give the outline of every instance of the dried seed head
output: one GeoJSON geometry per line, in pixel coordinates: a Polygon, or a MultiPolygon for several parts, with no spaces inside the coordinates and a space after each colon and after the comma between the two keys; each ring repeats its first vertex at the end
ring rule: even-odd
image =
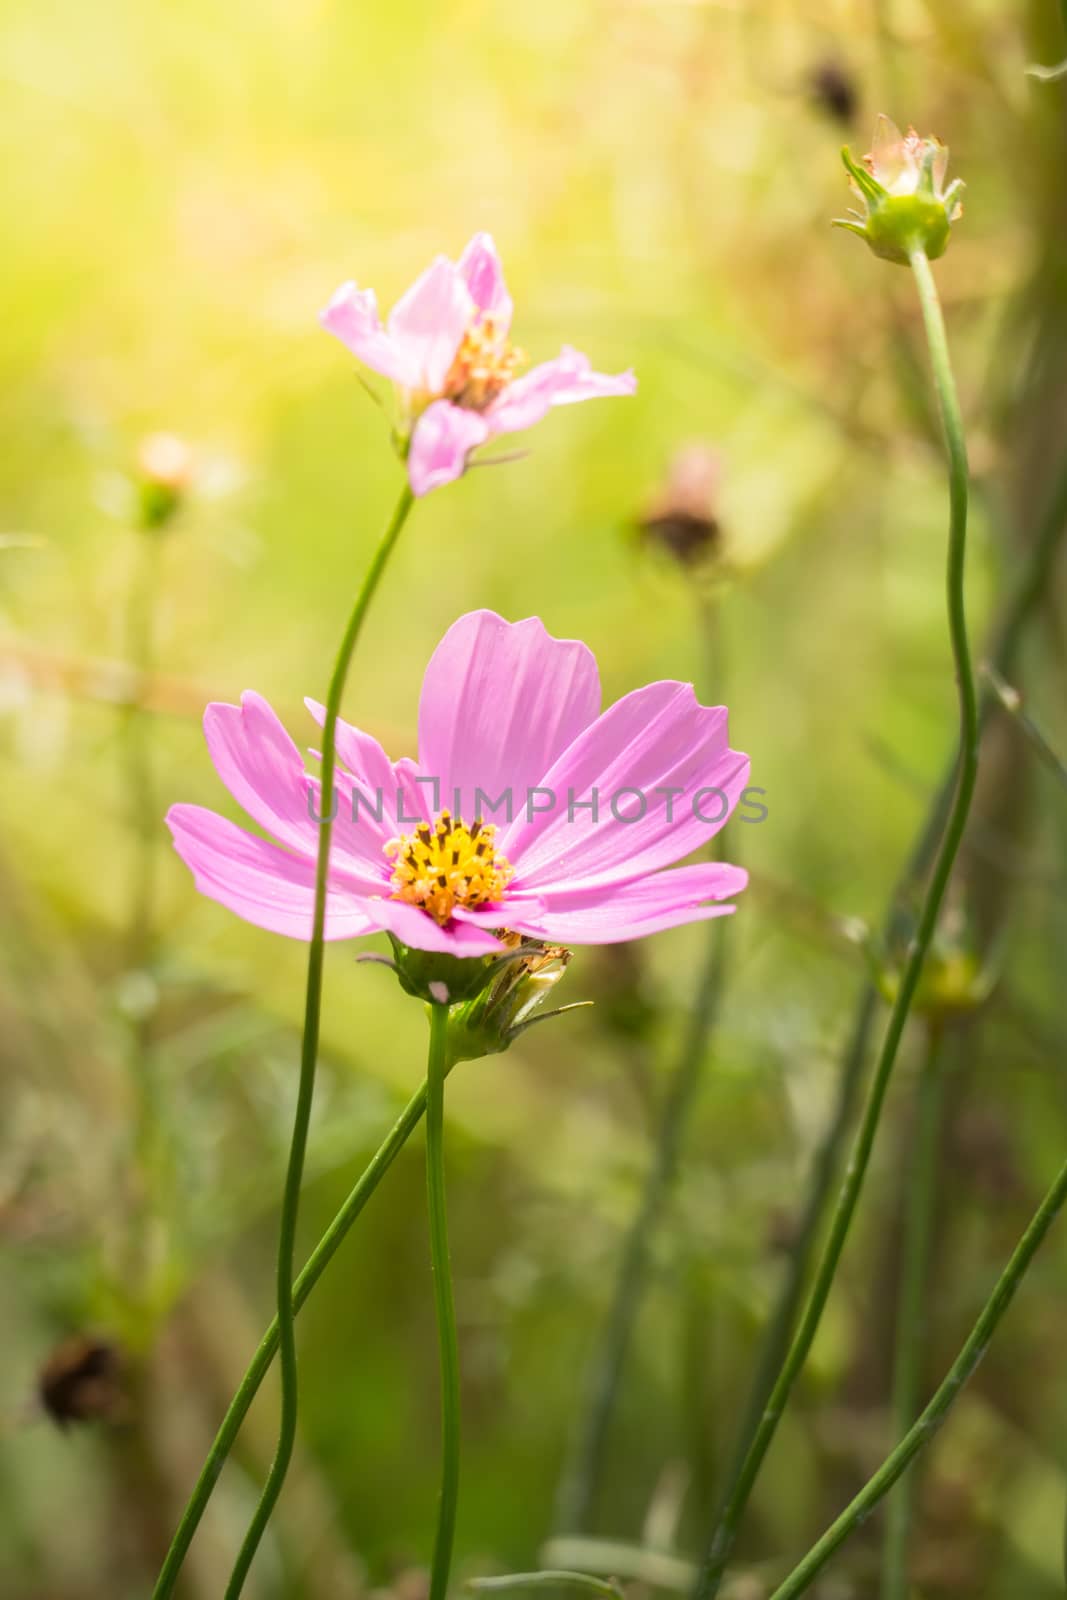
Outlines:
{"type": "Polygon", "coordinates": [[[37,1381],[38,1397],[43,1408],[61,1429],[77,1423],[116,1421],[125,1408],[125,1363],[119,1348],[106,1340],[75,1334],[62,1341],[41,1367],[37,1381]]]}

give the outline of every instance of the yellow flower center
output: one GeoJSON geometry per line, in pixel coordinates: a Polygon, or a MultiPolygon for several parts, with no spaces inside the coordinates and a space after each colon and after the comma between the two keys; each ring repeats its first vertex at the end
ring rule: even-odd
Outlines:
{"type": "Polygon", "coordinates": [[[513,379],[526,360],[525,353],[512,345],[507,335],[497,328],[494,317],[486,315],[468,328],[445,381],[444,397],[465,408],[480,411],[485,409],[513,379]]]}
{"type": "Polygon", "coordinates": [[[495,826],[476,821],[469,827],[459,819],[454,821],[447,810],[440,813],[434,824],[424,823],[412,834],[401,836],[385,845],[386,855],[397,862],[391,880],[395,898],[425,909],[441,926],[447,923],[457,905],[472,910],[500,900],[514,872],[509,862],[494,851],[495,826]]]}

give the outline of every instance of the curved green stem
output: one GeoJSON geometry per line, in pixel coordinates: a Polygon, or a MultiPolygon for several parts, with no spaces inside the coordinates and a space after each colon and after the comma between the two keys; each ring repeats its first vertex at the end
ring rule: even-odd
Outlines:
{"type": "Polygon", "coordinates": [[[773,1593],[769,1600],[793,1600],[805,1591],[838,1548],[857,1530],[932,1438],[977,1367],[1001,1319],[1013,1299],[1023,1277],[1067,1197],[1067,1167],[1065,1163],[1036,1212],[953,1365],[925,1409],[871,1479],[782,1584],[773,1593]]]}
{"type": "Polygon", "coordinates": [[[308,964],[303,1039],[296,1111],[282,1202],[277,1269],[277,1294],[281,1389],[281,1415],[276,1455],[225,1592],[226,1600],[237,1600],[283,1485],[295,1442],[298,1406],[298,1381],[293,1294],[295,1236],[317,1061],[320,1025],[326,903],[332,826],[336,726],[350,662],[368,608],[386,564],[413,503],[411,488],[406,483],[392,518],[371,561],[342,638],[328,690],[321,759],[321,817],[316,870],[314,910],[308,964]]]}
{"type": "MultiPolygon", "coordinates": [[[[896,1328],[892,1402],[894,1438],[905,1436],[918,1405],[921,1385],[932,1227],[937,1184],[937,1161],[943,1094],[941,1063],[943,1036],[936,1024],[930,1028],[918,1083],[913,1163],[907,1175],[908,1193],[896,1328]]],[[[907,1562],[912,1518],[912,1480],[907,1481],[890,1501],[883,1552],[881,1600],[908,1600],[907,1562]]]]}
{"type": "MultiPolygon", "coordinates": [[[[177,1529],[153,1591],[152,1600],[170,1600],[188,1550],[235,1439],[279,1347],[279,1325],[276,1317],[266,1330],[220,1426],[177,1529]]],[[[294,1284],[293,1299],[294,1311],[299,1311],[384,1176],[419,1123],[426,1108],[427,1086],[423,1084],[405,1107],[314,1250],[294,1284]]]]}
{"type": "MultiPolygon", "coordinates": [[[[761,1341],[719,1514],[735,1487],[773,1385],[787,1352],[817,1236],[829,1199],[860,1089],[871,1036],[879,1007],[879,994],[870,981],[861,989],[840,1068],[833,1111],[812,1168],[807,1195],[784,1277],[761,1341]]],[[[1067,463],[1055,483],[1028,556],[1014,580],[1009,597],[991,631],[988,658],[1000,675],[1013,675],[1025,629],[1048,584],[1067,523],[1067,463]]],[[[956,746],[922,820],[908,860],[891,893],[883,922],[882,940],[887,947],[895,943],[913,896],[913,888],[927,873],[947,819],[955,790],[958,750],[956,746]]],[[[991,684],[986,683],[979,697],[979,728],[984,729],[998,701],[991,684]]]]}
{"type": "Polygon", "coordinates": [[[911,260],[923,315],[948,452],[950,517],[946,582],[949,628],[959,695],[959,751],[955,794],[869,1091],[830,1229],[803,1314],[764,1409],[743,1466],[717,1520],[696,1589],[697,1600],[710,1600],[719,1590],[747,1502],[795,1382],[810,1350],[841,1258],[871,1156],[883,1105],[906,1023],[965,828],[976,781],[979,735],[977,701],[967,633],[964,590],[968,488],[968,469],[964,435],[941,312],[933,277],[926,255],[917,250],[911,260]]]}
{"type": "Polygon", "coordinates": [[[444,1131],[444,1082],[448,1071],[447,1054],[448,1005],[432,1003],[430,1009],[430,1043],[427,1082],[426,1137],[427,1181],[431,1259],[440,1354],[442,1431],[442,1470],[437,1522],[432,1557],[429,1600],[443,1600],[447,1592],[452,1556],[458,1495],[460,1431],[460,1381],[457,1336],[448,1241],[443,1141],[444,1131]]]}

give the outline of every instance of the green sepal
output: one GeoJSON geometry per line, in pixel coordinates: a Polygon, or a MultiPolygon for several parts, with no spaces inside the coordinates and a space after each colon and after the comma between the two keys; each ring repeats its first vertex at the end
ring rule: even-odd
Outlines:
{"type": "Polygon", "coordinates": [[[881,258],[905,266],[919,250],[932,260],[941,257],[948,245],[952,223],[959,215],[963,183],[957,179],[941,194],[938,190],[934,171],[945,148],[933,140],[927,140],[917,163],[913,155],[914,186],[907,192],[892,192],[868,167],[855,161],[847,147],[842,149],[842,160],[854,187],[861,197],[865,212],[855,221],[835,218],[833,223],[863,237],[873,252],[881,258]]]}
{"type": "Polygon", "coordinates": [[[921,249],[931,261],[943,255],[949,241],[950,225],[948,213],[942,201],[917,193],[901,195],[886,195],[870,210],[864,234],[872,251],[881,258],[907,266],[914,252],[921,249]]]}
{"type": "MultiPolygon", "coordinates": [[[[547,1013],[540,1009],[565,972],[571,953],[562,947],[523,937],[507,956],[496,961],[491,980],[473,1000],[453,1008],[449,1022],[449,1047],[452,1060],[467,1060],[505,1052],[517,1036],[532,1026],[575,1006],[563,1007],[547,1013]]],[[[591,1002],[577,1002],[578,1007],[591,1002]]]]}
{"type": "Polygon", "coordinates": [[[877,201],[885,192],[882,186],[864,166],[855,162],[848,147],[844,146],[841,150],[842,159],[847,172],[866,198],[872,202],[877,201]]]}
{"type": "Polygon", "coordinates": [[[497,974],[501,963],[508,956],[460,957],[443,952],[425,951],[404,945],[390,933],[394,965],[399,981],[406,992],[425,1002],[450,1005],[472,999],[481,993],[497,974]]]}

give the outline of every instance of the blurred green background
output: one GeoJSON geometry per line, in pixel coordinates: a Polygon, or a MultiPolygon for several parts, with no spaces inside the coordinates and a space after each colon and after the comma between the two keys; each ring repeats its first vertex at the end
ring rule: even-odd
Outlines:
{"type": "MultiPolygon", "coordinates": [[[[846,918],[877,926],[952,745],[956,707],[943,618],[944,472],[911,282],[827,223],[849,203],[836,147],[865,148],[878,110],[947,139],[967,211],[939,268],[976,473],[968,595],[976,634],[999,610],[1067,466],[1067,89],[1024,73],[1065,53],[1056,4],[731,0],[347,5],[316,0],[227,4],[8,4],[0,49],[5,311],[0,331],[0,1213],[0,1593],[15,1600],[145,1597],[216,1424],[271,1312],[277,1206],[294,1098],[306,952],[201,900],[169,848],[162,813],[179,798],[233,810],[210,765],[198,725],[203,704],[254,687],[277,705],[299,743],[315,742],[300,700],[322,694],[354,586],[402,481],[385,424],[315,316],[342,278],[374,286],[386,308],[433,255],[492,230],[517,304],[515,336],[536,361],[573,342],[604,371],[635,366],[639,396],[555,413],[526,440],[528,459],[481,470],[419,505],[370,616],[345,708],[397,755],[413,751],[418,684],[430,649],[459,612],[483,604],[590,642],[610,699],[656,676],[692,678],[730,717],[770,811],[763,825],[727,827],[724,848],[754,879],[727,931],[728,981],[701,1055],[677,1173],[655,1235],[600,1474],[579,1531],[626,1543],[640,1591],[685,1581],[646,1557],[697,1558],[841,1079],[841,1058],[867,965],[846,918]],[[718,456],[722,475],[703,559],[682,564],[639,526],[680,446],[699,441],[718,456]],[[73,1335],[121,1352],[121,1395],[90,1423],[59,1428],[35,1404],[42,1368],[73,1335]],[[191,442],[194,474],[180,514],[149,536],[128,515],[139,440],[162,428],[191,442]]],[[[457,1577],[534,1566],[554,1525],[557,1489],[707,960],[706,929],[575,957],[558,998],[598,1003],[454,1074],[448,1089],[452,1231],[463,1363],[465,1431],[457,1577]]],[[[1064,797],[1002,716],[988,729],[979,809],[954,886],[951,920],[996,981],[990,1001],[950,1030],[925,1385],[950,1361],[1065,1147],[1064,797]]],[[[388,1178],[302,1318],[303,1402],[300,1453],[249,1595],[344,1600],[377,1589],[420,1600],[439,1470],[436,1363],[419,1135],[388,1178]]],[[[927,1459],[913,1553],[915,1595],[1012,1599],[1062,1594],[1067,1242],[1054,1234],[973,1386],[927,1459]]],[[[924,1024],[910,1031],[842,1279],[750,1510],[734,1597],[763,1596],[885,1453],[902,1198],[924,1024]]],[[[328,952],[324,1047],[300,1233],[308,1250],[423,1073],[425,1021],[388,975],[337,945],[328,952]]],[[[188,1600],[219,1596],[273,1447],[275,1388],[269,1381],[221,1483],[185,1571],[188,1600]]],[[[1052,740],[1067,746],[1063,591],[1047,581],[1015,673],[1052,740]]],[[[831,1600],[874,1594],[881,1522],[874,1518],[812,1592],[831,1600]]]]}

